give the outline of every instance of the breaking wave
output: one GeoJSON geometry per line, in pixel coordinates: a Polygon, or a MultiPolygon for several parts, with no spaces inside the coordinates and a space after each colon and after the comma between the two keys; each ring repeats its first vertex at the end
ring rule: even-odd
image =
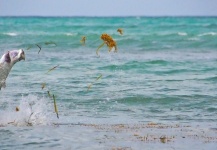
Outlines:
{"type": "Polygon", "coordinates": [[[13,36],[17,36],[19,34],[11,32],[10,32],[8,33],[3,33],[4,35],[13,36]]]}
{"type": "Polygon", "coordinates": [[[203,33],[198,35],[199,37],[202,36],[213,36],[217,35],[217,33],[215,32],[206,32],[208,33],[203,33]]]}

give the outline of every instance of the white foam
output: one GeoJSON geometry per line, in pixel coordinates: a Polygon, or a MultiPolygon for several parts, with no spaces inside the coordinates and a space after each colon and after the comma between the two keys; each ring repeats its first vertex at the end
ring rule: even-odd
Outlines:
{"type": "Polygon", "coordinates": [[[19,34],[11,32],[10,32],[8,33],[3,33],[6,35],[13,36],[17,36],[19,34]]]}
{"type": "Polygon", "coordinates": [[[188,38],[188,40],[193,41],[200,41],[200,39],[198,38],[188,38]]]}
{"type": "Polygon", "coordinates": [[[183,32],[178,32],[178,35],[183,36],[187,36],[187,33],[183,32]]]}
{"type": "Polygon", "coordinates": [[[37,98],[39,97],[32,95],[28,95],[30,96],[23,97],[17,106],[12,105],[7,107],[5,110],[0,110],[1,117],[0,118],[0,126],[5,126],[12,125],[19,126],[38,125],[42,125],[49,124],[51,120],[50,119],[49,114],[51,114],[51,108],[52,106],[48,104],[48,101],[44,98],[37,98]],[[19,108],[19,111],[16,111],[16,107],[19,108]]]}
{"type": "Polygon", "coordinates": [[[76,36],[78,34],[76,33],[67,33],[64,35],[71,36],[76,36]]]}
{"type": "Polygon", "coordinates": [[[209,35],[213,36],[217,35],[217,33],[215,32],[208,32],[206,33],[201,34],[197,35],[200,37],[201,36],[205,36],[209,35]]]}

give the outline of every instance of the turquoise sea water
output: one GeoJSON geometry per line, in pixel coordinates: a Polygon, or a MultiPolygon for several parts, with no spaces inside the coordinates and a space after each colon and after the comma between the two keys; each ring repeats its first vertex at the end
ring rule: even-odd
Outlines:
{"type": "Polygon", "coordinates": [[[60,131],[53,135],[53,123],[64,124],[77,124],[82,123],[93,124],[124,124],[153,122],[171,124],[169,123],[201,124],[216,127],[217,115],[217,17],[150,17],[96,18],[76,17],[72,18],[26,17],[1,17],[0,22],[0,54],[13,49],[24,49],[26,56],[26,61],[17,63],[12,70],[7,80],[7,87],[0,92],[0,125],[5,127],[0,132],[0,142],[3,148],[7,149],[11,146],[21,150],[23,147],[40,149],[53,147],[62,148],[66,145],[72,148],[83,148],[91,145],[93,149],[101,149],[97,143],[86,142],[93,137],[84,136],[89,132],[84,130],[82,140],[85,144],[74,138],[83,132],[80,130],[60,127],[60,131]],[[100,36],[104,33],[110,34],[117,43],[118,53],[108,53],[108,49],[105,45],[99,52],[100,58],[96,54],[96,50],[102,42],[100,36]],[[53,100],[46,95],[48,90],[55,95],[59,113],[59,119],[57,119],[53,106],[53,100]],[[86,36],[86,43],[84,47],[80,42],[82,36],[86,36]],[[72,147],[68,142],[72,136],[75,143],[72,147]],[[118,27],[123,29],[123,36],[117,32],[118,27]],[[46,74],[49,69],[58,65],[56,69],[46,74]],[[29,128],[27,122],[31,123],[36,128],[29,128]],[[46,87],[42,90],[41,83],[46,83],[46,87]],[[20,112],[15,112],[16,105],[20,108],[20,112]],[[15,137],[21,135],[20,141],[15,140],[15,137]],[[56,44],[50,44],[46,45],[45,42],[55,42],[56,44]],[[59,136],[64,137],[67,142],[62,141],[59,136]],[[89,91],[88,85],[94,82],[89,91]],[[39,49],[35,44],[40,46],[41,50],[38,55],[39,49]],[[96,80],[101,75],[101,79],[96,80]],[[17,125],[22,127],[17,129],[17,125]],[[5,138],[4,134],[9,135],[5,138]]]}

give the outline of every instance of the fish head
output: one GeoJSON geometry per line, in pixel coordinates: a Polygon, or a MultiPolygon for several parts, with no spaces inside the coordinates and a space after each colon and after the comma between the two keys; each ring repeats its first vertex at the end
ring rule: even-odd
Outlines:
{"type": "Polygon", "coordinates": [[[25,52],[21,49],[17,50],[13,50],[8,52],[9,57],[8,55],[7,58],[8,59],[6,59],[8,63],[10,63],[14,64],[19,61],[24,60],[25,60],[25,52]]]}

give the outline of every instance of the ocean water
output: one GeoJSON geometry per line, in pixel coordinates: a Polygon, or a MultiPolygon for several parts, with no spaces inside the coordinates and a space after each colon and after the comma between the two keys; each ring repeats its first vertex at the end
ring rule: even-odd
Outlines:
{"type": "MultiPolygon", "coordinates": [[[[117,124],[141,124],[151,122],[167,124],[178,124],[199,125],[216,129],[217,122],[217,17],[98,17],[0,17],[0,56],[8,50],[23,49],[26,55],[26,60],[15,64],[7,80],[7,87],[0,92],[0,144],[2,149],[8,149],[12,147],[16,149],[56,149],[109,149],[111,143],[103,144],[96,141],[96,136],[103,136],[102,133],[88,128],[79,128],[78,124],[95,124],[99,125],[106,124],[110,125],[117,124]],[[107,46],[101,47],[98,57],[95,50],[104,42],[99,37],[104,33],[110,34],[117,44],[118,52],[108,52],[107,46]],[[59,120],[54,110],[53,99],[48,96],[47,91],[55,95],[59,116],[59,120]],[[80,42],[82,35],[86,37],[85,46],[80,42]],[[118,27],[123,29],[123,36],[117,32],[118,27]],[[43,90],[41,83],[47,83],[43,90]],[[58,66],[48,73],[48,69],[58,66]],[[15,107],[19,107],[19,112],[15,111],[15,107]],[[87,86],[92,83],[90,90],[87,86]]],[[[133,149],[140,149],[144,144],[134,145],[133,149]]],[[[122,141],[116,145],[131,146],[122,141]]],[[[215,149],[216,143],[209,148],[215,149]]]]}

